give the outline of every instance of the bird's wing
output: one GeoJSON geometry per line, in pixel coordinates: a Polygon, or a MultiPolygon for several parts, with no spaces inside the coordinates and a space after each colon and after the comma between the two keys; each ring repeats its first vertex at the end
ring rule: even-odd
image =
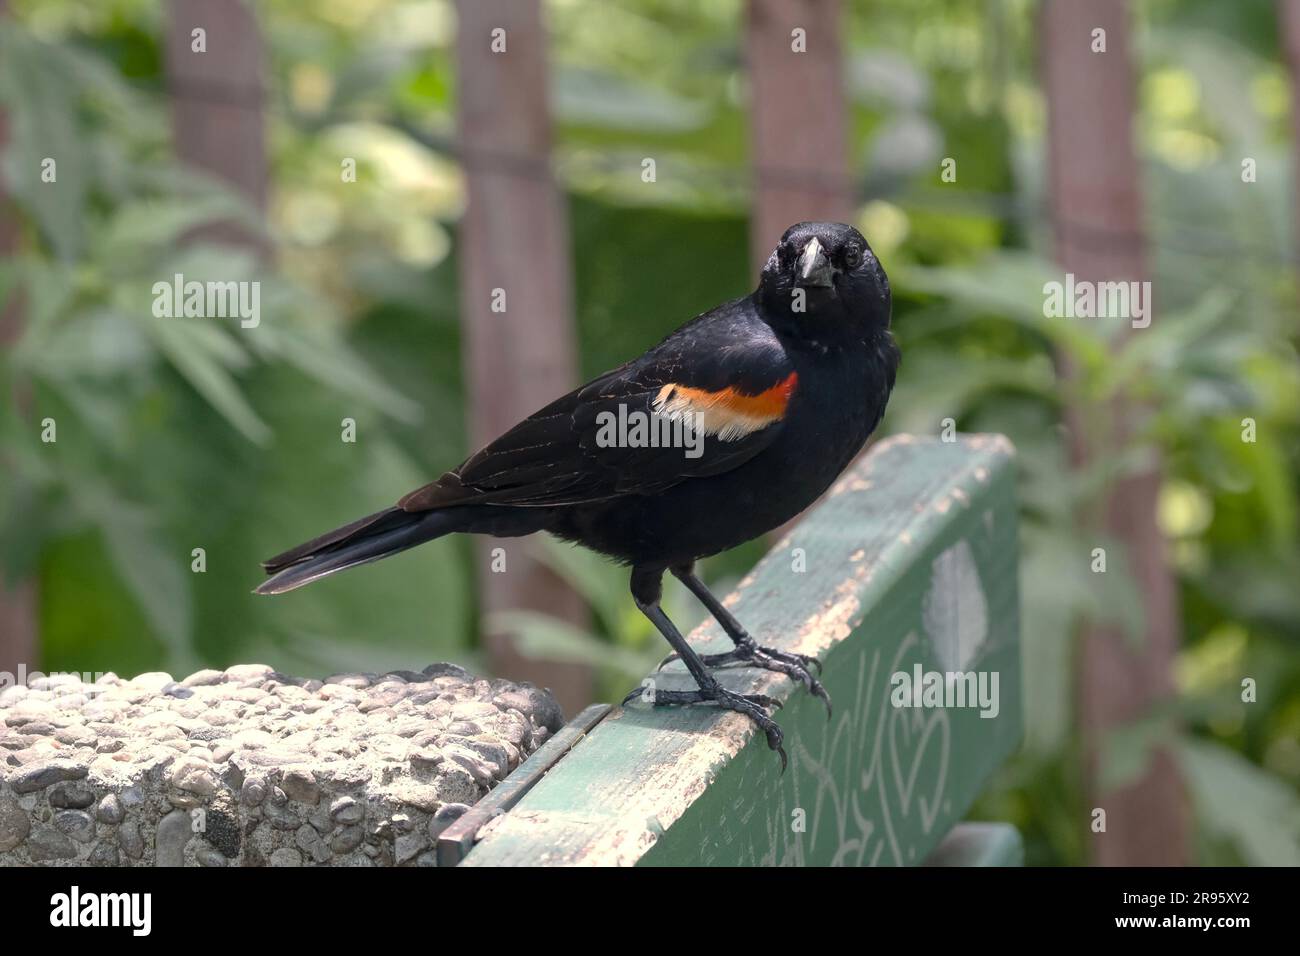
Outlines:
{"type": "Polygon", "coordinates": [[[723,473],[750,459],[775,439],[798,383],[792,363],[772,331],[734,303],[687,325],[640,358],[607,373],[540,410],[434,482],[403,497],[398,506],[410,512],[468,503],[551,506],[602,500],[622,495],[654,493],[688,479],[723,473]]]}

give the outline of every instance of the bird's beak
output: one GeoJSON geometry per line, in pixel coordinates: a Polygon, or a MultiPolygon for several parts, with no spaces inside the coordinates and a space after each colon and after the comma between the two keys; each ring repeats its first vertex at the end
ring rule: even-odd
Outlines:
{"type": "Polygon", "coordinates": [[[831,265],[825,251],[817,238],[811,238],[804,247],[798,262],[796,284],[801,286],[829,288],[833,286],[831,265]]]}

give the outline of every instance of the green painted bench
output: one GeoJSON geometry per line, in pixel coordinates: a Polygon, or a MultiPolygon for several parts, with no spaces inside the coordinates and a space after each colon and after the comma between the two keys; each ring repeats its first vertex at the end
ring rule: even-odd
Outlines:
{"type": "MultiPolygon", "coordinates": [[[[786,702],[779,715],[791,761],[787,773],[746,718],[716,709],[591,706],[439,838],[439,861],[459,865],[1016,865],[1022,852],[1014,829],[998,825],[957,824],[996,768],[1018,745],[1022,733],[1016,511],[1013,450],[1002,436],[972,435],[949,442],[900,435],[878,443],[758,565],[726,602],[760,642],[819,656],[836,710],[829,722],[823,705],[780,675],[749,669],[725,669],[723,683],[736,691],[768,693],[786,702]]],[[[690,635],[704,652],[726,650],[730,644],[713,621],[690,635]]],[[[690,685],[679,663],[654,678],[662,689],[690,685]]]]}

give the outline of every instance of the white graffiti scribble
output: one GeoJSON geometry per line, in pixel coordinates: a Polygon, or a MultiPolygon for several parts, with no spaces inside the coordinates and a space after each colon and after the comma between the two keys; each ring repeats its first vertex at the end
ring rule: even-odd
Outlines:
{"type": "Polygon", "coordinates": [[[833,865],[904,865],[919,862],[918,856],[933,846],[936,822],[950,811],[946,798],[952,742],[951,716],[946,709],[896,708],[890,705],[887,676],[928,650],[941,661],[966,666],[978,657],[988,638],[987,605],[970,547],[964,539],[941,553],[932,564],[932,578],[919,610],[925,637],[912,630],[899,642],[885,668],[879,643],[858,655],[853,712],[840,712],[823,733],[793,740],[791,775],[793,798],[764,804],[765,821],[740,852],[742,865],[802,865],[810,859],[827,860],[833,865]],[[806,832],[792,832],[789,808],[802,807],[807,813],[806,832]],[[902,827],[910,819],[920,826],[902,827]],[[822,844],[832,842],[831,852],[822,844]]]}

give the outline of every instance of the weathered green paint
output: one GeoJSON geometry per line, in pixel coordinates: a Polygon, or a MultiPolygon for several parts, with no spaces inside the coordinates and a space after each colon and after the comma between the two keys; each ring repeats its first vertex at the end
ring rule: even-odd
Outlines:
{"type": "MultiPolygon", "coordinates": [[[[594,864],[906,864],[922,862],[969,806],[993,769],[1016,747],[1021,734],[1016,508],[1012,448],[1001,436],[965,436],[952,444],[901,435],[878,444],[760,563],[727,602],[759,642],[819,656],[837,712],[829,722],[822,705],[780,675],[747,668],[719,672],[725,685],[737,691],[769,693],[787,702],[777,716],[785,731],[791,766],[782,777],[779,760],[741,715],[704,707],[653,709],[638,703],[612,712],[509,812],[491,821],[462,865],[594,864]],[[891,702],[891,676],[919,664],[926,670],[997,673],[1000,713],[984,719],[975,708],[895,708],[891,702]]],[[[726,636],[710,621],[691,636],[704,652],[727,649],[726,636]]],[[[692,686],[677,663],[658,676],[663,689],[692,686]]]]}
{"type": "Polygon", "coordinates": [[[610,706],[606,704],[592,704],[579,713],[523,762],[504,780],[439,835],[436,846],[438,866],[458,866],[473,846],[480,829],[490,821],[513,807],[596,725],[609,713],[610,706]]]}
{"type": "Polygon", "coordinates": [[[1024,861],[1023,841],[1018,831],[1011,825],[999,823],[982,823],[969,822],[954,826],[924,862],[924,866],[953,867],[1007,866],[1022,866],[1024,861]]]}

